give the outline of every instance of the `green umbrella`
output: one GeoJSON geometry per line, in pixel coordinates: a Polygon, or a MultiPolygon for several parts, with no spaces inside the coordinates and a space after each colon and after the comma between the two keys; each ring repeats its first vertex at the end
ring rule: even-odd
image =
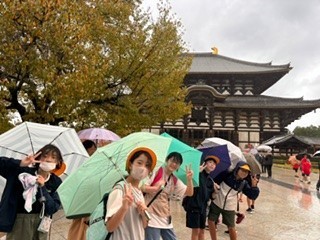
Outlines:
{"type": "Polygon", "coordinates": [[[184,143],[173,137],[167,133],[164,133],[160,135],[171,139],[172,139],[168,152],[168,154],[172,152],[178,152],[182,155],[183,159],[183,162],[178,171],[174,173],[175,175],[185,183],[186,183],[186,175],[185,168],[186,166],[190,166],[194,173],[193,180],[194,187],[199,186],[199,173],[200,163],[202,152],[184,143]]]}
{"type": "Polygon", "coordinates": [[[136,132],[138,133],[133,133],[117,141],[98,149],[87,161],[64,181],[57,190],[60,197],[65,214],[67,218],[75,218],[90,215],[102,198],[105,193],[110,191],[115,183],[122,178],[120,177],[126,175],[125,166],[128,154],[134,149],[138,147],[147,147],[153,150],[157,156],[157,168],[163,164],[171,142],[171,139],[154,134],[145,132],[136,132]]]}

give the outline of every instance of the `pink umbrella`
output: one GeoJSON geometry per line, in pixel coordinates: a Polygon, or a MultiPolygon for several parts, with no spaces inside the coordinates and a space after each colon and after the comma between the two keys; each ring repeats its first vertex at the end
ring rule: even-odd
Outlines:
{"type": "Polygon", "coordinates": [[[97,140],[112,141],[116,141],[120,139],[120,138],[118,135],[111,131],[107,129],[101,128],[89,128],[79,131],[78,134],[79,138],[83,140],[86,139],[90,140],[94,140],[99,141],[97,140]]]}

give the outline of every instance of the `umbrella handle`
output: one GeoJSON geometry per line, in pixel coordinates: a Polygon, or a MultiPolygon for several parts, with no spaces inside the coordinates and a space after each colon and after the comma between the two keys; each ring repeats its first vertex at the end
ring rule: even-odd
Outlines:
{"type": "Polygon", "coordinates": [[[151,218],[150,215],[147,210],[144,210],[144,213],[147,220],[148,222],[151,218]]]}

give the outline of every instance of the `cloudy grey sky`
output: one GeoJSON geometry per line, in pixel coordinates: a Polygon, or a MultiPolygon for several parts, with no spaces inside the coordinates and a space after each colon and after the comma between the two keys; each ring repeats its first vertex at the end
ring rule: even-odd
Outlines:
{"type": "MultiPolygon", "coordinates": [[[[271,62],[276,65],[290,63],[293,68],[286,76],[262,94],[273,96],[293,98],[302,97],[306,100],[320,99],[320,13],[320,0],[314,0],[303,1],[298,0],[175,0],[171,1],[172,11],[182,22],[184,29],[183,38],[192,52],[210,52],[211,46],[217,46],[220,55],[247,61],[262,63],[271,62]]],[[[320,126],[320,109],[317,109],[316,113],[312,112],[305,115],[287,127],[292,131],[297,125],[303,127],[313,125],[320,126]]],[[[156,0],[143,0],[143,5],[151,8],[152,12],[156,12],[156,0]]]]}

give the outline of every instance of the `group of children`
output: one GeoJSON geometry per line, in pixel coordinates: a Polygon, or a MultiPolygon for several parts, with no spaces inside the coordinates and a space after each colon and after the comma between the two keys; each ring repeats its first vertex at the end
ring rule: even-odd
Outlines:
{"type": "MultiPolygon", "coordinates": [[[[250,186],[244,179],[250,174],[250,168],[248,164],[240,161],[233,171],[226,170],[213,179],[210,174],[221,160],[215,156],[206,156],[200,168],[199,187],[193,187],[193,171],[186,167],[186,184],[174,176],[174,172],[178,170],[183,161],[182,155],[177,152],[170,153],[167,157],[164,165],[154,172],[157,160],[155,153],[150,148],[141,147],[132,150],[126,161],[126,169],[128,173],[122,188],[115,187],[111,192],[106,206],[107,210],[105,221],[107,231],[112,233],[110,240],[125,239],[173,240],[177,238],[172,223],[170,204],[170,196],[174,195],[184,199],[186,212],[186,226],[192,229],[192,239],[204,239],[204,230],[208,221],[211,239],[216,239],[216,223],[222,214],[222,222],[228,227],[230,239],[236,239],[235,223],[238,194],[241,191],[251,199],[256,199],[259,194],[256,177],[252,177],[250,186]]],[[[39,230],[43,216],[52,216],[61,206],[57,190],[61,182],[60,178],[54,174],[54,170],[59,168],[63,162],[60,150],[53,145],[49,144],[45,146],[33,156],[29,156],[21,160],[0,157],[0,175],[6,178],[7,182],[0,205],[0,232],[7,232],[7,240],[22,239],[47,239],[48,232],[39,230]],[[26,179],[20,180],[25,173],[27,174],[26,179]],[[33,189],[32,193],[28,190],[33,189]]],[[[83,218],[72,221],[70,229],[68,239],[75,239],[75,231],[80,235],[76,239],[85,239],[86,223],[87,219],[83,218]]],[[[93,153],[97,146],[89,145],[85,148],[93,153]]]]}

